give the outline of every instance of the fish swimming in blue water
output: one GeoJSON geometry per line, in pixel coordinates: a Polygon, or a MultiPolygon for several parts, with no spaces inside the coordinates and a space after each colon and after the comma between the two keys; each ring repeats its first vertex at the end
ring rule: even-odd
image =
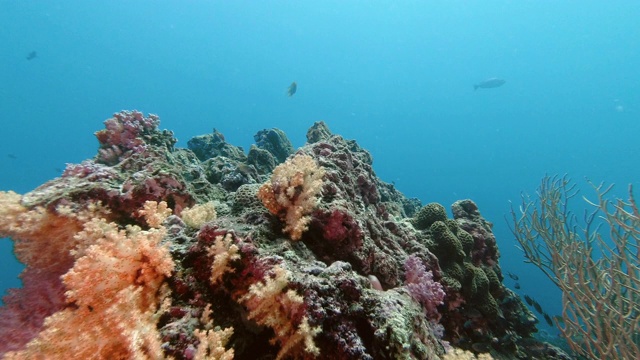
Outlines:
{"type": "Polygon", "coordinates": [[[499,87],[505,84],[507,82],[505,80],[498,78],[489,78],[479,83],[474,85],[474,90],[476,90],[479,88],[485,88],[483,89],[494,88],[499,87]]]}
{"type": "Polygon", "coordinates": [[[35,51],[31,51],[26,57],[27,60],[31,60],[36,58],[37,56],[37,52],[35,51]]]}
{"type": "Polygon", "coordinates": [[[288,87],[287,94],[290,97],[294,95],[296,93],[297,89],[297,84],[296,82],[292,82],[290,86],[288,87]]]}

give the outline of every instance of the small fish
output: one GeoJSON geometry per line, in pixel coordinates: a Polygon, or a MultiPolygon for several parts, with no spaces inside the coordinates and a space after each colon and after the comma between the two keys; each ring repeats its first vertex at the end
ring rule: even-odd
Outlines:
{"type": "Polygon", "coordinates": [[[501,86],[506,83],[506,81],[502,79],[496,78],[489,78],[479,83],[474,85],[474,90],[477,90],[478,88],[482,88],[486,89],[491,88],[496,88],[501,86]]]}
{"type": "Polygon", "coordinates": [[[517,290],[521,289],[521,287],[519,283],[520,282],[516,282],[514,285],[514,288],[517,290]]]}
{"type": "Polygon", "coordinates": [[[287,94],[290,98],[291,97],[296,93],[297,89],[297,84],[296,82],[292,82],[290,86],[289,86],[287,90],[287,94]]]}
{"type": "Polygon", "coordinates": [[[26,57],[26,59],[30,61],[31,60],[36,58],[37,56],[37,52],[35,51],[31,51],[26,57]]]}
{"type": "Polygon", "coordinates": [[[526,302],[529,306],[532,306],[533,304],[533,300],[530,296],[526,295],[524,295],[524,298],[526,302]]]}
{"type": "Polygon", "coordinates": [[[546,313],[544,313],[543,316],[548,325],[552,327],[553,325],[554,327],[554,324],[551,317],[546,313]]]}
{"type": "Polygon", "coordinates": [[[543,311],[540,304],[536,301],[534,299],[533,305],[534,309],[540,314],[543,314],[543,311]]]}
{"type": "Polygon", "coordinates": [[[519,277],[517,275],[510,272],[507,273],[509,277],[513,280],[518,281],[519,279],[519,277]]]}
{"type": "Polygon", "coordinates": [[[17,156],[15,154],[9,153],[11,154],[7,154],[8,157],[12,159],[17,159],[17,156]]]}

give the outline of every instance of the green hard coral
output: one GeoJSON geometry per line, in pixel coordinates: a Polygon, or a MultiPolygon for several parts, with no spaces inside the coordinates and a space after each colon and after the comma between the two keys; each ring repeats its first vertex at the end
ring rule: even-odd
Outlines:
{"type": "MultiPolygon", "coordinates": [[[[490,317],[495,317],[498,313],[498,305],[490,291],[491,284],[498,278],[486,273],[488,272],[484,269],[473,265],[471,263],[465,262],[464,266],[465,272],[465,279],[462,288],[466,298],[469,299],[468,304],[479,310],[483,315],[490,317]]],[[[496,274],[492,271],[491,272],[494,276],[496,274]]]]}
{"type": "Polygon", "coordinates": [[[495,293],[501,290],[501,281],[498,275],[497,274],[492,268],[487,266],[483,266],[482,268],[486,275],[489,280],[489,288],[491,293],[495,293]]]}
{"type": "Polygon", "coordinates": [[[461,228],[458,223],[455,219],[446,219],[444,222],[452,233],[456,236],[462,245],[465,256],[469,257],[473,248],[474,244],[474,240],[471,234],[461,228]]]}
{"type": "Polygon", "coordinates": [[[440,261],[444,263],[453,262],[459,262],[465,258],[465,255],[462,243],[459,240],[455,235],[443,221],[436,221],[430,226],[430,230],[434,238],[435,247],[434,247],[433,251],[440,261]]]}
{"type": "Polygon", "coordinates": [[[464,230],[460,229],[460,230],[457,235],[457,236],[463,247],[463,249],[466,255],[469,256],[471,255],[471,251],[473,248],[475,242],[471,234],[464,230]]]}
{"type": "Polygon", "coordinates": [[[486,274],[482,269],[471,264],[468,262],[464,264],[465,270],[465,281],[464,288],[468,296],[473,297],[477,296],[479,293],[483,293],[488,292],[489,288],[489,280],[486,274]]]}
{"type": "Polygon", "coordinates": [[[429,228],[434,222],[439,221],[446,221],[447,219],[446,209],[440,204],[436,203],[429,203],[420,209],[415,216],[414,220],[414,224],[417,229],[424,230],[429,228]]]}
{"type": "Polygon", "coordinates": [[[495,299],[492,295],[488,293],[484,293],[482,296],[474,300],[477,309],[484,315],[489,318],[495,318],[500,313],[498,304],[495,299]]]}

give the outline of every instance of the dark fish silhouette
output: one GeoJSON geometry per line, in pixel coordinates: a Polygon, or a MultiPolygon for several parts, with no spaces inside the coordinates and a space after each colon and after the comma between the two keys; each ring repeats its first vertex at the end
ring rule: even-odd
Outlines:
{"type": "Polygon", "coordinates": [[[522,288],[521,287],[519,283],[517,282],[514,284],[514,288],[518,290],[522,288]]]}
{"type": "Polygon", "coordinates": [[[534,299],[533,305],[534,309],[540,314],[543,314],[543,311],[540,304],[536,301],[534,299]]]}
{"type": "Polygon", "coordinates": [[[527,295],[524,295],[525,302],[530,306],[531,306],[540,314],[545,314],[545,313],[542,309],[541,305],[534,299],[531,297],[527,295]]]}
{"type": "Polygon", "coordinates": [[[290,98],[292,96],[296,93],[297,89],[297,85],[296,82],[292,82],[290,86],[288,87],[287,94],[290,98]]]}
{"type": "Polygon", "coordinates": [[[516,281],[520,280],[519,279],[519,277],[517,275],[510,272],[507,273],[510,278],[516,281]]]}
{"type": "Polygon", "coordinates": [[[532,306],[533,304],[533,300],[530,296],[526,295],[524,295],[524,298],[526,302],[529,306],[532,306]]]}
{"type": "Polygon", "coordinates": [[[479,88],[486,88],[484,89],[490,88],[494,88],[502,86],[506,81],[502,79],[496,78],[489,78],[479,83],[474,85],[474,90],[476,90],[479,88]]]}
{"type": "Polygon", "coordinates": [[[17,156],[15,154],[9,153],[11,154],[7,154],[8,157],[12,159],[17,159],[17,156]]]}
{"type": "Polygon", "coordinates": [[[27,60],[31,60],[36,58],[37,56],[37,52],[35,51],[31,51],[26,57],[27,60]]]}
{"type": "Polygon", "coordinates": [[[544,313],[543,316],[548,325],[552,327],[553,325],[554,327],[554,324],[551,317],[546,313],[544,313]]]}

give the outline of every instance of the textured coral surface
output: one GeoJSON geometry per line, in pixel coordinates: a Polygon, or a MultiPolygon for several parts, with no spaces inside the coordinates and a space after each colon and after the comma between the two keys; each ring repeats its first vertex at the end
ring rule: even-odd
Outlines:
{"type": "Polygon", "coordinates": [[[18,258],[28,266],[22,275],[24,287],[10,292],[0,313],[0,353],[6,358],[65,358],[284,359],[441,359],[452,346],[447,358],[471,358],[471,352],[498,359],[565,359],[564,353],[533,338],[537,321],[517,295],[503,285],[497,245],[489,223],[470,199],[453,203],[451,219],[443,206],[433,203],[423,207],[417,199],[407,199],[393,186],[375,176],[371,155],[354,141],[332,134],[324,123],[316,123],[307,133],[308,144],[295,151],[284,133],[277,129],[260,129],[247,156],[242,149],[227,143],[219,131],[191,139],[188,149],[176,148],[172,132],[158,130],[159,117],[124,110],[105,122],[106,128],[97,132],[100,148],[95,158],[67,167],[63,175],[24,195],[0,192],[0,235],[13,238],[18,258]]]}

